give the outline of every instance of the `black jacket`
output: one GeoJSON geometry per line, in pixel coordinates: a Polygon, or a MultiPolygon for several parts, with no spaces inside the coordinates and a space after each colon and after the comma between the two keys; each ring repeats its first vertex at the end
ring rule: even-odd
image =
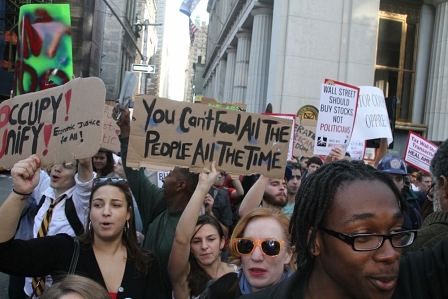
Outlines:
{"type": "MultiPolygon", "coordinates": [[[[0,243],[0,271],[9,274],[21,276],[36,277],[48,275],[54,276],[67,274],[70,266],[74,248],[74,242],[71,236],[64,234],[57,234],[59,235],[32,239],[27,241],[10,239],[12,240],[4,243],[0,243]]],[[[140,274],[133,268],[132,263],[127,262],[120,289],[117,296],[118,299],[130,298],[135,299],[141,298],[156,299],[161,298],[159,294],[160,280],[156,262],[152,262],[149,268],[146,276],[140,274]]],[[[92,248],[90,244],[81,244],[80,252],[75,272],[76,274],[88,277],[102,285],[106,288],[105,283],[92,248]]]]}

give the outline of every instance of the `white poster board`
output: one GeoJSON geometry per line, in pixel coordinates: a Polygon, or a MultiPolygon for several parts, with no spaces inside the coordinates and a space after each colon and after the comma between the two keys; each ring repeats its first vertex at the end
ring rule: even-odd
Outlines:
{"type": "Polygon", "coordinates": [[[316,131],[316,136],[314,150],[314,155],[328,155],[332,149],[338,147],[345,153],[352,135],[356,114],[359,90],[358,87],[335,81],[326,80],[326,83],[322,84],[318,121],[316,131]]]}
{"type": "Polygon", "coordinates": [[[360,86],[358,105],[353,133],[351,138],[354,140],[367,140],[379,138],[388,138],[388,144],[392,143],[393,139],[389,119],[385,100],[383,91],[377,87],[369,86],[360,86]]]}
{"type": "Polygon", "coordinates": [[[347,151],[352,159],[353,160],[363,160],[365,153],[365,149],[366,149],[364,140],[353,140],[353,138],[352,138],[347,149],[347,151]]]}
{"type": "Polygon", "coordinates": [[[415,133],[410,131],[408,137],[408,141],[405,153],[404,160],[409,164],[427,173],[430,173],[430,164],[432,159],[438,148],[432,143],[421,136],[415,133]]]}

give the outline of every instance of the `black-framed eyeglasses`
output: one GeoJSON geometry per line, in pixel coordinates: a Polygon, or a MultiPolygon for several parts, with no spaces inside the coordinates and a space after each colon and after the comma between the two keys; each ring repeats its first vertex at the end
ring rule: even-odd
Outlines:
{"type": "Polygon", "coordinates": [[[388,234],[358,234],[350,235],[334,231],[326,228],[320,227],[319,229],[324,232],[350,245],[354,251],[372,251],[377,249],[381,247],[385,240],[389,240],[394,248],[401,248],[409,246],[413,243],[417,235],[417,230],[404,230],[395,232],[388,234]]]}
{"type": "Polygon", "coordinates": [[[426,192],[425,194],[425,198],[429,196],[430,192],[434,189],[436,182],[433,182],[426,192]]]}
{"type": "Polygon", "coordinates": [[[281,248],[285,245],[289,245],[288,243],[282,240],[269,239],[257,240],[249,238],[238,238],[234,239],[236,251],[241,255],[246,255],[250,254],[254,251],[255,247],[259,246],[263,254],[268,256],[275,257],[279,255],[281,248]]]}

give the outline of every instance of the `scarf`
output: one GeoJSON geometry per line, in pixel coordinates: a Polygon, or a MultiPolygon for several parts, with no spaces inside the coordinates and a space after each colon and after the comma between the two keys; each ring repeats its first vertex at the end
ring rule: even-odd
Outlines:
{"type": "MultiPolygon", "coordinates": [[[[239,286],[240,290],[243,295],[252,293],[252,291],[249,283],[246,277],[245,276],[244,271],[241,269],[238,275],[239,279],[239,286]]],[[[293,272],[288,266],[285,271],[283,273],[280,279],[277,283],[278,283],[284,280],[290,276],[293,272]]]]}

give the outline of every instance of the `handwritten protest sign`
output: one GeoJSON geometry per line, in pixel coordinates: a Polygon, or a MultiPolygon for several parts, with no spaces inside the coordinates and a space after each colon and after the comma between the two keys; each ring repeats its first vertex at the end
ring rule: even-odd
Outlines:
{"type": "Polygon", "coordinates": [[[27,4],[20,7],[18,30],[19,34],[19,40],[17,50],[17,57],[14,80],[14,94],[18,95],[46,89],[65,84],[72,78],[73,70],[72,42],[71,33],[70,4],[27,4]]]}
{"type": "Polygon", "coordinates": [[[129,142],[127,164],[135,168],[144,166],[154,170],[166,170],[176,166],[189,167],[192,172],[201,172],[212,161],[216,161],[218,170],[236,174],[245,174],[262,173],[269,178],[283,178],[291,131],[291,122],[283,119],[244,112],[240,112],[184,102],[174,101],[140,94],[135,101],[134,118],[129,142]]]}
{"type": "MultiPolygon", "coordinates": [[[[263,115],[267,115],[275,117],[283,118],[284,119],[288,119],[292,121],[291,130],[291,132],[294,132],[295,130],[296,117],[294,114],[290,114],[272,113],[262,113],[263,115]]],[[[289,148],[288,147],[288,152],[287,159],[290,160],[292,159],[294,146],[294,134],[291,134],[289,148]]]]}
{"type": "Polygon", "coordinates": [[[364,158],[366,146],[365,145],[365,141],[363,140],[354,140],[353,137],[350,141],[347,151],[352,159],[353,160],[363,160],[364,158]]]}
{"type": "Polygon", "coordinates": [[[0,166],[10,168],[18,161],[28,157],[32,154],[37,154],[41,159],[42,166],[65,162],[71,162],[76,159],[92,157],[100,147],[102,132],[103,109],[105,98],[105,85],[99,78],[92,77],[83,79],[75,79],[62,86],[57,87],[33,93],[17,96],[0,104],[0,166]]]}
{"type": "Polygon", "coordinates": [[[314,150],[314,154],[319,155],[328,155],[332,148],[338,147],[345,153],[353,131],[353,127],[355,119],[358,100],[359,88],[355,86],[348,85],[344,83],[328,80],[322,85],[320,102],[318,120],[314,150]]]}
{"type": "Polygon", "coordinates": [[[298,125],[296,125],[295,137],[293,155],[296,157],[312,157],[314,152],[315,135],[317,123],[317,121],[313,119],[302,119],[298,125]]]}
{"type": "Polygon", "coordinates": [[[408,142],[406,148],[404,159],[407,163],[427,173],[430,173],[430,164],[432,159],[438,148],[432,143],[419,135],[415,133],[410,131],[408,137],[408,142]]]}
{"type": "Polygon", "coordinates": [[[217,100],[212,98],[204,97],[203,96],[200,103],[203,104],[210,106],[219,108],[223,108],[231,110],[240,111],[246,111],[246,109],[247,105],[243,103],[221,103],[217,100]]]}
{"type": "Polygon", "coordinates": [[[383,91],[377,87],[369,86],[360,86],[358,105],[355,124],[351,138],[355,140],[367,140],[379,138],[387,138],[389,145],[393,140],[388,114],[383,91]]]}
{"type": "Polygon", "coordinates": [[[120,133],[120,129],[113,118],[112,119],[113,106],[108,105],[104,105],[103,122],[103,134],[102,138],[101,147],[102,148],[118,153],[120,150],[120,144],[118,136],[120,133]]]}

